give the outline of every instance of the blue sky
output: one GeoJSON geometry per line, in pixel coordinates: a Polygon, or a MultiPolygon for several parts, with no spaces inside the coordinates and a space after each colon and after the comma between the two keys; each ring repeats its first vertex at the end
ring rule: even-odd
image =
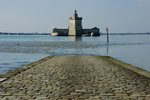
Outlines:
{"type": "Polygon", "coordinates": [[[61,28],[68,28],[69,24],[69,17],[72,17],[76,8],[78,15],[78,16],[83,18],[82,24],[83,28],[92,28],[96,26],[96,27],[100,28],[101,32],[105,33],[105,28],[107,27],[109,28],[109,32],[114,33],[125,33],[129,32],[133,33],[136,32],[140,33],[145,32],[150,32],[150,0],[0,0],[0,32],[35,32],[44,33],[42,32],[50,33],[53,27],[61,28]]]}

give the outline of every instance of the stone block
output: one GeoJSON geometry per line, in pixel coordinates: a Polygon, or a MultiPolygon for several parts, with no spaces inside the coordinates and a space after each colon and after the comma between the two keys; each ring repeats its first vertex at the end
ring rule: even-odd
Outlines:
{"type": "Polygon", "coordinates": [[[56,31],[55,33],[51,33],[51,36],[58,36],[58,33],[56,31]]]}
{"type": "Polygon", "coordinates": [[[6,78],[0,78],[0,82],[2,82],[8,79],[6,78]]]}

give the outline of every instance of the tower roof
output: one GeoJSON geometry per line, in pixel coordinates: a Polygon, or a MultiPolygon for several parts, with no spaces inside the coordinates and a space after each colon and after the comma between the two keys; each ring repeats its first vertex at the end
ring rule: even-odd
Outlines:
{"type": "Polygon", "coordinates": [[[77,11],[75,9],[75,14],[77,14],[77,11]]]}
{"type": "Polygon", "coordinates": [[[75,9],[74,18],[77,19],[78,17],[78,15],[76,10],[75,9]]]}
{"type": "Polygon", "coordinates": [[[77,10],[75,10],[74,13],[73,17],[69,17],[69,20],[82,20],[82,17],[78,17],[77,10]]]}

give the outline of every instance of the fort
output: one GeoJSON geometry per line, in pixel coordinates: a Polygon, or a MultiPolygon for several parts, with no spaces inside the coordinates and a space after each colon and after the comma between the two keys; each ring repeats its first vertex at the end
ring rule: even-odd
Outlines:
{"type": "Polygon", "coordinates": [[[100,36],[100,31],[99,33],[100,29],[96,27],[89,29],[83,29],[82,24],[82,17],[78,17],[77,11],[75,10],[73,17],[69,17],[69,28],[67,29],[61,29],[53,28],[52,31],[51,36],[100,36]]]}

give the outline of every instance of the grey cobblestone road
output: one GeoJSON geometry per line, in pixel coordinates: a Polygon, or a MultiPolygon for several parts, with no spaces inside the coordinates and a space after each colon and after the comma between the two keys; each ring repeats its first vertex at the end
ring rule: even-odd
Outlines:
{"type": "Polygon", "coordinates": [[[62,57],[57,56],[52,58],[25,71],[13,77],[8,80],[1,83],[0,84],[0,100],[30,100],[34,99],[39,100],[92,100],[150,100],[150,79],[140,75],[114,63],[108,62],[101,58],[96,57],[92,56],[60,56],[62,57]]]}

